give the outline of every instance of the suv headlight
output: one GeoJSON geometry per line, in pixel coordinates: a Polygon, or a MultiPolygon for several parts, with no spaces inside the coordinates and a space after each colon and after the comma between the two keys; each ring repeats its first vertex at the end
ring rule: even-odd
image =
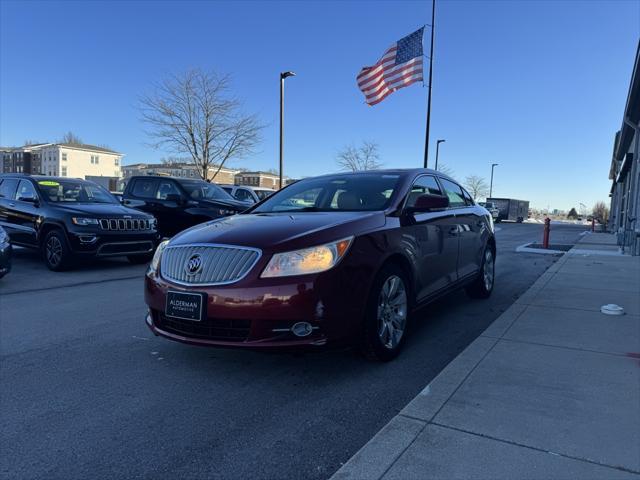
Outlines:
{"type": "Polygon", "coordinates": [[[291,276],[309,274],[322,272],[333,268],[345,255],[354,238],[354,236],[346,238],[330,243],[309,248],[288,252],[275,254],[273,256],[261,275],[262,278],[291,276]]]}
{"type": "Polygon", "coordinates": [[[76,225],[85,226],[94,225],[98,225],[99,223],[98,219],[93,218],[77,217],[72,217],[72,222],[76,225]]]}
{"type": "Polygon", "coordinates": [[[164,240],[158,244],[153,257],[150,263],[149,267],[150,271],[157,272],[160,264],[162,253],[168,244],[169,240],[164,240]]]}

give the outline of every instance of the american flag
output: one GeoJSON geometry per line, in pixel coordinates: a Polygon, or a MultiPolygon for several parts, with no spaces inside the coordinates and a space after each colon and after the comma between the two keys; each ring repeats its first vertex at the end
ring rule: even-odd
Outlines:
{"type": "Polygon", "coordinates": [[[371,106],[380,102],[390,94],[399,89],[423,80],[423,49],[422,42],[424,27],[394,43],[383,55],[375,65],[363,68],[357,76],[358,86],[365,96],[366,103],[371,106]]]}

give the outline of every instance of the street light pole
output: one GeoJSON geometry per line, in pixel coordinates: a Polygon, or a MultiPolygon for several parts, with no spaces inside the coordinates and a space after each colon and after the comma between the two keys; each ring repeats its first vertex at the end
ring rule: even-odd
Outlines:
{"type": "Polygon", "coordinates": [[[444,139],[438,139],[437,141],[436,150],[435,169],[436,170],[438,170],[438,164],[439,146],[440,144],[446,142],[446,140],[444,139]]]}
{"type": "Polygon", "coordinates": [[[491,171],[490,190],[489,198],[492,198],[492,192],[494,173],[494,167],[500,165],[496,163],[492,163],[491,171]]]}
{"type": "Polygon", "coordinates": [[[287,77],[291,76],[295,76],[295,73],[290,71],[285,72],[281,72],[280,75],[280,128],[279,151],[279,188],[282,189],[283,185],[283,147],[284,113],[284,81],[287,77]]]}

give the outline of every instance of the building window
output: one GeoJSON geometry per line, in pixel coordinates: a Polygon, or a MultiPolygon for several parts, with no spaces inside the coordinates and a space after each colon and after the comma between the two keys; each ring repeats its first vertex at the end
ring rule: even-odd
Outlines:
{"type": "Polygon", "coordinates": [[[61,175],[64,177],[68,176],[67,175],[67,168],[66,166],[62,166],[61,169],[61,175]]]}
{"type": "Polygon", "coordinates": [[[97,155],[91,155],[91,163],[94,164],[99,164],[99,156],[97,155]]]}
{"type": "Polygon", "coordinates": [[[67,161],[67,153],[62,153],[62,156],[61,154],[62,161],[67,161]]]}
{"type": "Polygon", "coordinates": [[[119,166],[119,158],[115,158],[114,160],[114,164],[115,166],[119,166]]]}

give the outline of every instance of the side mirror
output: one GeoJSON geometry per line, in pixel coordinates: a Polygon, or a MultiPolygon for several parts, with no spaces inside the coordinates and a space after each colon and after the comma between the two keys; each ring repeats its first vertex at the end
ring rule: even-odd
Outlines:
{"type": "Polygon", "coordinates": [[[32,203],[37,206],[39,203],[38,198],[36,197],[19,197],[18,200],[20,201],[32,203]]]}
{"type": "Polygon", "coordinates": [[[449,205],[449,198],[446,196],[429,194],[425,194],[418,197],[414,205],[405,209],[409,213],[414,213],[425,212],[437,209],[447,208],[449,205]]]}
{"type": "Polygon", "coordinates": [[[165,200],[167,201],[174,202],[178,204],[182,204],[183,203],[183,199],[181,195],[177,194],[168,194],[165,200]]]}

